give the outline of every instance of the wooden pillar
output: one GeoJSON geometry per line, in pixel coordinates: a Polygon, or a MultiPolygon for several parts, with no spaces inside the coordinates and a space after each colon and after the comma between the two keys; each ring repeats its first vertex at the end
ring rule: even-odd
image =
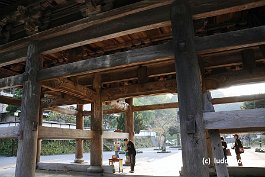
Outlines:
{"type": "Polygon", "coordinates": [[[17,157],[15,177],[35,177],[36,159],[37,144],[38,132],[39,112],[40,106],[40,92],[41,88],[40,84],[37,80],[37,76],[40,65],[39,55],[39,51],[38,42],[34,41],[29,45],[27,53],[27,58],[25,72],[25,81],[23,84],[23,94],[21,108],[21,117],[18,140],[18,146],[17,157]]]}
{"type": "Polygon", "coordinates": [[[125,117],[126,118],[125,121],[125,130],[128,134],[129,132],[129,139],[133,142],[135,141],[134,132],[134,114],[132,109],[133,103],[133,98],[130,98],[125,100],[127,104],[128,102],[129,106],[125,113],[126,114],[125,117]]]}
{"type": "Polygon", "coordinates": [[[90,160],[90,165],[91,165],[88,169],[89,172],[101,172],[103,171],[102,166],[103,144],[102,128],[103,116],[102,102],[101,95],[101,77],[97,74],[94,78],[93,84],[94,90],[95,90],[97,95],[95,100],[94,101],[91,105],[91,112],[92,110],[91,119],[91,130],[95,133],[93,134],[93,138],[91,141],[91,148],[90,153],[91,151],[90,160]]]}
{"type": "MultiPolygon", "coordinates": [[[[212,150],[212,145],[211,147],[212,142],[211,137],[208,131],[206,131],[206,137],[207,151],[207,155],[209,156],[207,156],[209,160],[209,169],[210,173],[213,172],[215,172],[214,161],[212,150]]],[[[210,91],[206,90],[205,91],[205,86],[203,86],[203,98],[202,96],[203,102],[203,112],[215,112],[214,108],[211,102],[211,98],[212,99],[210,91]]]]}
{"type": "Polygon", "coordinates": [[[215,164],[214,162],[217,175],[217,177],[229,177],[228,169],[227,168],[226,164],[224,160],[224,155],[221,142],[221,138],[220,135],[219,130],[209,130],[209,133],[211,137],[212,143],[212,148],[215,164]]]}
{"type": "MultiPolygon", "coordinates": [[[[75,161],[73,162],[77,163],[81,163],[84,162],[83,157],[83,139],[77,139],[76,142],[76,143],[75,161]]],[[[78,110],[76,117],[76,129],[80,129],[83,130],[84,128],[84,124],[83,109],[83,105],[79,104],[77,106],[77,112],[78,110]]]]}
{"type": "Polygon", "coordinates": [[[204,158],[207,158],[207,153],[204,124],[203,123],[202,100],[200,77],[200,73],[198,61],[194,46],[194,32],[192,18],[192,14],[188,3],[184,0],[177,0],[172,4],[171,15],[171,19],[173,35],[173,42],[176,61],[177,88],[178,92],[179,108],[181,132],[182,153],[183,163],[183,175],[190,177],[209,177],[208,166],[202,163],[204,158]]]}
{"type": "MultiPolygon", "coordinates": [[[[40,162],[41,150],[42,141],[43,140],[39,139],[37,141],[37,148],[36,161],[36,165],[40,162]]],[[[43,120],[43,109],[40,109],[39,114],[39,126],[42,126],[43,120]]]]}

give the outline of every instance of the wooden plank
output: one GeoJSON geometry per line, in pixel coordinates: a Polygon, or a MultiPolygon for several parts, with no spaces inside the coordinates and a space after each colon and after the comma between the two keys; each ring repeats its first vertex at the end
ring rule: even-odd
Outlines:
{"type": "Polygon", "coordinates": [[[21,106],[20,128],[19,132],[16,168],[15,177],[35,177],[37,147],[38,129],[40,103],[41,87],[40,82],[37,81],[37,74],[41,65],[40,59],[39,42],[37,41],[33,41],[28,48],[26,65],[25,69],[25,73],[28,77],[23,84],[23,94],[21,106]]]}
{"type": "Polygon", "coordinates": [[[2,53],[0,59],[0,67],[3,67],[4,66],[13,64],[22,62],[26,60],[27,51],[27,47],[23,47],[25,48],[18,49],[13,51],[2,53]],[[14,58],[16,59],[13,59],[14,58]]]}
{"type": "Polygon", "coordinates": [[[176,65],[176,75],[178,94],[179,106],[182,150],[183,172],[183,176],[194,177],[208,177],[209,175],[208,167],[202,163],[202,159],[207,155],[205,132],[203,121],[202,106],[202,98],[200,76],[200,71],[194,43],[194,28],[191,14],[191,10],[188,3],[183,0],[176,0],[173,4],[171,10],[171,18],[173,38],[173,42],[176,65]]]}
{"type": "Polygon", "coordinates": [[[95,99],[96,92],[82,85],[77,84],[67,79],[62,78],[58,78],[51,81],[43,81],[42,83],[43,87],[48,88],[55,91],[59,91],[76,97],[80,98],[84,100],[91,101],[94,99],[95,99]]]}
{"type": "Polygon", "coordinates": [[[244,95],[231,97],[215,98],[214,98],[211,100],[212,104],[223,104],[228,103],[243,102],[248,101],[261,100],[265,99],[265,94],[256,94],[252,95],[244,95]]]}
{"type": "MultiPolygon", "coordinates": [[[[169,15],[170,4],[172,1],[155,1],[151,2],[144,2],[108,12],[87,18],[81,20],[39,33],[31,37],[14,42],[0,47],[0,50],[5,52],[11,50],[15,45],[22,46],[33,38],[43,40],[43,51],[55,52],[59,50],[63,50],[94,42],[108,39],[138,32],[163,26],[170,24],[169,15]],[[128,25],[112,25],[115,24],[121,24],[121,22],[128,25]],[[100,30],[103,23],[104,24],[104,30],[100,30]],[[150,18],[141,18],[144,16],[148,16],[150,18]],[[12,45],[13,43],[13,47],[9,47],[12,45]]],[[[190,2],[193,8],[193,18],[197,19],[240,11],[257,7],[264,6],[265,2],[264,0],[224,1],[220,3],[218,0],[209,3],[209,0],[196,1],[192,0],[190,2]]],[[[13,62],[17,63],[19,61],[11,61],[16,59],[25,57],[22,51],[15,56],[6,57],[3,61],[4,63],[13,62]]],[[[20,50],[25,52],[27,50],[19,48],[20,50]]],[[[15,53],[16,49],[10,52],[15,53]]]]}
{"type": "Polygon", "coordinates": [[[205,54],[209,53],[220,52],[226,50],[233,50],[241,48],[245,48],[265,44],[265,26],[260,26],[258,27],[257,27],[246,29],[224,33],[217,34],[203,37],[199,38],[195,38],[196,48],[199,54],[205,54]]]}
{"type": "MultiPolygon", "coordinates": [[[[172,40],[164,44],[156,45],[139,49],[130,50],[125,52],[120,52],[113,54],[94,58],[63,65],[53,67],[41,70],[38,77],[39,80],[45,80],[54,78],[59,77],[66,77],[76,75],[99,72],[106,71],[106,70],[120,68],[132,66],[139,65],[146,63],[162,61],[170,59],[174,60],[174,56],[172,48],[172,40]]],[[[218,52],[226,50],[238,49],[238,48],[254,46],[260,45],[265,42],[265,26],[258,27],[225,33],[202,37],[195,38],[195,43],[196,49],[200,55],[214,52],[218,52]]]]}
{"type": "Polygon", "coordinates": [[[15,87],[22,86],[24,78],[23,74],[19,74],[21,75],[12,76],[0,79],[0,88],[3,89],[11,88],[15,87]]]}
{"type": "Polygon", "coordinates": [[[72,115],[74,115],[74,116],[78,114],[78,111],[65,108],[59,107],[54,107],[47,109],[53,111],[63,114],[72,115]]]}
{"type": "Polygon", "coordinates": [[[116,99],[123,98],[128,98],[138,96],[150,95],[154,94],[169,93],[176,93],[176,81],[174,80],[162,80],[164,81],[148,82],[150,83],[140,84],[130,85],[121,87],[104,89],[102,91],[102,97],[103,101],[118,100],[116,99]]]}
{"type": "Polygon", "coordinates": [[[115,132],[113,132],[103,131],[103,138],[106,139],[122,139],[129,138],[129,133],[115,132]]]}
{"type": "Polygon", "coordinates": [[[211,145],[214,158],[215,163],[214,163],[217,175],[217,177],[229,177],[229,175],[226,163],[222,146],[221,138],[220,135],[219,130],[209,130],[209,132],[212,142],[211,140],[211,145]]]}
{"type": "Polygon", "coordinates": [[[0,103],[5,104],[13,105],[20,106],[21,104],[21,100],[16,98],[5,96],[0,96],[0,103]]]}
{"type": "Polygon", "coordinates": [[[0,139],[11,138],[18,138],[19,132],[19,126],[13,126],[11,127],[0,127],[0,139]]]}
{"type": "Polygon", "coordinates": [[[70,139],[92,139],[93,135],[93,132],[89,130],[85,130],[73,129],[60,128],[48,127],[40,126],[39,129],[39,133],[38,138],[41,139],[70,139]]]}
{"type": "Polygon", "coordinates": [[[177,102],[175,102],[171,103],[157,104],[152,105],[138,106],[133,106],[132,108],[134,112],[143,111],[152,110],[165,109],[178,108],[178,106],[179,106],[177,102]]]}
{"type": "Polygon", "coordinates": [[[163,44],[139,49],[131,50],[124,52],[120,52],[113,54],[89,59],[72,63],[66,64],[45,69],[39,72],[38,80],[43,80],[52,79],[52,78],[69,76],[83,74],[93,73],[106,70],[111,68],[111,69],[127,67],[131,65],[143,64],[151,61],[153,62],[162,61],[173,57],[171,50],[169,50],[170,46],[170,42],[166,44],[163,44]]]}
{"type": "Polygon", "coordinates": [[[241,110],[232,111],[212,112],[204,113],[204,118],[205,128],[208,129],[238,129],[239,132],[241,130],[239,129],[243,129],[250,128],[248,129],[255,128],[264,128],[265,126],[265,108],[259,108],[261,109],[241,110]]]}
{"type": "Polygon", "coordinates": [[[265,78],[265,67],[260,67],[258,68],[257,68],[251,73],[245,70],[235,71],[228,72],[220,74],[211,75],[207,77],[203,78],[205,85],[206,88],[210,90],[219,88],[223,88],[228,87],[232,85],[236,85],[252,83],[257,82],[263,82],[265,78]]]}

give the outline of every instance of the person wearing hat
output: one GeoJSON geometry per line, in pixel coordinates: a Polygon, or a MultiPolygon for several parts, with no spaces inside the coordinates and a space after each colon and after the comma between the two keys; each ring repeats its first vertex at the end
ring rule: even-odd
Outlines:
{"type": "Polygon", "coordinates": [[[136,152],[135,148],[134,143],[126,138],[125,137],[124,141],[127,146],[126,150],[128,153],[130,160],[131,170],[128,172],[133,173],[134,173],[135,160],[136,152]]]}
{"type": "Polygon", "coordinates": [[[235,142],[234,146],[236,155],[237,163],[238,161],[238,166],[243,166],[241,159],[241,155],[239,154],[243,153],[243,147],[242,143],[239,138],[238,134],[234,134],[233,137],[234,135],[235,142]]]}

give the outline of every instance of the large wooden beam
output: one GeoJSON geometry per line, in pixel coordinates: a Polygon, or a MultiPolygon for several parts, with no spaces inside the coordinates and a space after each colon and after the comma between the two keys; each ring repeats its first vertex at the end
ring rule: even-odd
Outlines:
{"type": "Polygon", "coordinates": [[[5,96],[0,96],[0,103],[4,104],[13,105],[20,106],[21,104],[21,100],[16,98],[5,96]]]}
{"type": "Polygon", "coordinates": [[[38,138],[41,139],[92,139],[93,135],[93,132],[89,130],[70,129],[61,128],[58,128],[46,127],[40,126],[39,129],[39,134],[38,138]]]}
{"type": "Polygon", "coordinates": [[[129,133],[115,132],[113,132],[103,131],[103,138],[106,139],[122,139],[129,138],[129,133]]]}
{"type": "Polygon", "coordinates": [[[126,99],[126,101],[129,105],[129,109],[125,112],[125,118],[126,118],[124,123],[125,125],[125,130],[129,135],[129,140],[132,140],[130,141],[135,142],[135,138],[134,123],[135,123],[134,120],[134,113],[132,109],[133,103],[133,98],[128,98],[130,99],[126,99]]]}
{"type": "Polygon", "coordinates": [[[40,82],[37,81],[37,74],[41,65],[40,59],[39,41],[33,41],[28,48],[26,66],[25,73],[27,77],[23,84],[23,94],[21,106],[20,128],[19,132],[18,143],[17,157],[15,177],[35,177],[36,161],[37,144],[38,134],[38,127],[39,117],[40,103],[41,87],[40,82]]]}
{"type": "MultiPolygon", "coordinates": [[[[156,62],[174,58],[172,47],[172,41],[166,42],[168,43],[143,48],[139,49],[130,50],[125,52],[120,52],[115,54],[107,55],[99,57],[62,65],[44,69],[39,72],[38,80],[45,80],[54,78],[59,77],[64,77],[83,74],[87,73],[91,73],[105,71],[110,69],[127,67],[136,65],[140,65],[145,63],[156,62]]],[[[254,46],[265,44],[265,26],[258,27],[242,30],[202,37],[195,38],[195,48],[199,54],[205,54],[213,52],[218,52],[226,50],[238,49],[238,48],[254,46]]]]}
{"type": "Polygon", "coordinates": [[[240,129],[244,129],[249,128],[249,129],[254,128],[262,128],[264,131],[265,123],[265,108],[260,108],[260,109],[240,110],[232,111],[212,112],[204,113],[204,118],[205,128],[208,129],[236,129],[239,133],[240,129]]]}
{"type": "Polygon", "coordinates": [[[23,74],[19,74],[21,75],[12,76],[0,79],[0,88],[3,89],[11,88],[15,87],[22,86],[23,82],[23,81],[25,78],[23,74]]]}
{"type": "Polygon", "coordinates": [[[176,93],[176,81],[174,80],[162,80],[164,81],[148,82],[150,83],[140,84],[131,85],[120,87],[114,88],[110,88],[102,90],[102,97],[103,101],[114,100],[121,98],[128,98],[138,96],[149,95],[163,93],[176,93]]]}
{"type": "Polygon", "coordinates": [[[174,108],[178,108],[178,103],[176,102],[171,103],[157,104],[152,105],[138,106],[133,106],[132,109],[134,112],[143,111],[152,110],[167,109],[174,108]]]}
{"type": "Polygon", "coordinates": [[[173,38],[173,42],[176,64],[176,76],[178,93],[181,136],[182,150],[183,171],[183,175],[190,177],[209,177],[208,167],[202,163],[202,159],[207,155],[206,141],[205,134],[205,130],[203,122],[202,97],[200,77],[200,72],[198,60],[195,49],[194,40],[194,28],[191,14],[191,10],[188,3],[183,0],[176,0],[173,4],[171,10],[171,17],[173,38]]]}
{"type": "Polygon", "coordinates": [[[46,81],[42,82],[43,87],[45,87],[55,91],[63,92],[64,93],[77,97],[87,101],[91,101],[95,99],[96,92],[84,86],[80,85],[77,84],[67,79],[61,78],[57,79],[55,79],[51,81],[46,81]]]}
{"type": "Polygon", "coordinates": [[[228,103],[243,102],[248,101],[261,100],[265,99],[265,94],[256,94],[252,95],[245,95],[230,97],[217,98],[213,98],[211,101],[212,104],[224,104],[228,103]]]}
{"type": "Polygon", "coordinates": [[[210,89],[215,89],[228,87],[233,85],[237,85],[250,83],[257,82],[263,82],[265,78],[265,67],[260,67],[258,68],[257,68],[252,72],[251,73],[245,70],[235,71],[228,72],[220,74],[211,75],[207,77],[203,78],[204,79],[204,83],[206,88],[212,90],[210,89]]]}
{"type": "MultiPolygon", "coordinates": [[[[43,40],[43,50],[49,53],[76,47],[90,43],[104,40],[125,35],[160,27],[166,25],[170,25],[170,14],[169,14],[172,1],[162,1],[149,2],[145,2],[121,8],[84,19],[65,25],[39,33],[31,37],[17,41],[15,44],[11,43],[0,47],[0,51],[7,52],[0,54],[3,58],[0,58],[0,62],[1,64],[18,62],[24,59],[26,52],[24,45],[33,38],[43,40]],[[11,45],[18,45],[13,51],[11,45]],[[148,16],[150,18],[141,18],[144,16],[148,16]],[[127,24],[125,25],[112,25],[114,24],[127,24]],[[104,25],[103,29],[100,27],[104,25]],[[19,50],[21,52],[15,52],[19,50]]],[[[197,1],[193,0],[189,0],[193,11],[193,18],[197,19],[245,10],[265,5],[265,0],[259,0],[229,1],[220,3],[218,0],[210,2],[206,0],[197,1]]]]}
{"type": "Polygon", "coordinates": [[[74,115],[74,116],[78,114],[78,111],[65,108],[59,107],[54,107],[47,109],[50,110],[63,114],[72,115],[74,115]]]}
{"type": "Polygon", "coordinates": [[[14,126],[12,127],[0,127],[0,139],[11,138],[18,138],[19,134],[19,126],[14,126]]]}

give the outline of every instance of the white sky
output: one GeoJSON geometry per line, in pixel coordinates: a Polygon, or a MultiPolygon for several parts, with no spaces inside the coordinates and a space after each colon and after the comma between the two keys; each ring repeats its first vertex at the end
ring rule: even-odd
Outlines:
{"type": "Polygon", "coordinates": [[[256,94],[265,94],[265,83],[259,83],[257,84],[250,84],[246,85],[234,86],[228,88],[222,89],[218,89],[218,91],[221,91],[226,97],[231,96],[249,95],[256,94]]]}

